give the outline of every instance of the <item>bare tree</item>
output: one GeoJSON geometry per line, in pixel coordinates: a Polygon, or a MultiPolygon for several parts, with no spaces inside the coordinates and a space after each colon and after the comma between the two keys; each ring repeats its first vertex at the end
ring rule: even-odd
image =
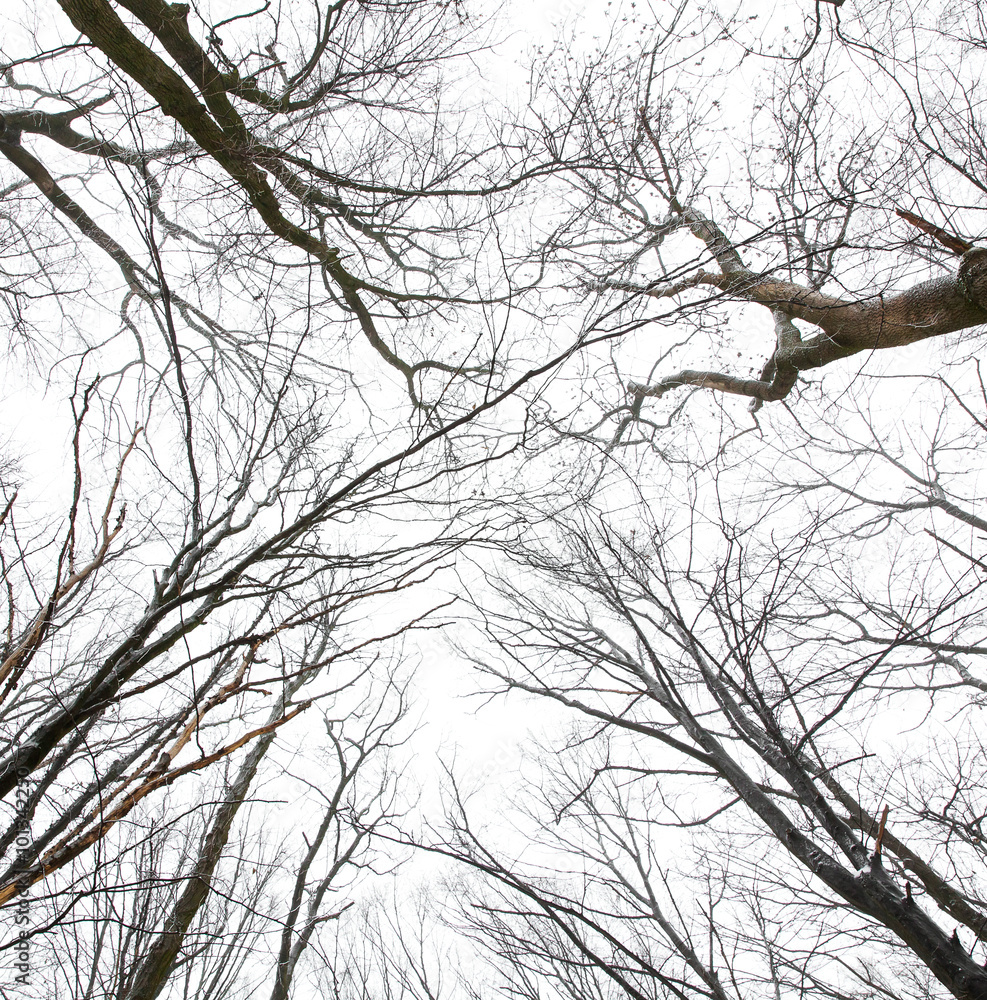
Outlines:
{"type": "Polygon", "coordinates": [[[73,996],[234,995],[248,982],[288,997],[348,903],[343,891],[373,862],[376,831],[405,805],[386,759],[403,710],[403,672],[391,665],[401,638],[442,623],[417,587],[443,572],[463,543],[487,531],[481,518],[459,519],[485,466],[511,453],[526,434],[525,401],[507,417],[498,411],[567,356],[550,344],[516,362],[505,322],[518,296],[521,263],[539,268],[543,250],[495,227],[530,180],[559,169],[480,119],[469,129],[457,67],[485,43],[454,4],[342,2],[278,17],[266,9],[228,18],[169,4],[74,4],[4,38],[3,181],[6,308],[11,319],[9,390],[47,396],[54,432],[41,450],[62,476],[38,470],[30,427],[5,446],[0,564],[6,601],[0,657],[0,791],[4,799],[0,904],[11,919],[0,946],[9,957],[30,950],[30,974],[73,996]],[[288,801],[284,848],[251,836],[248,821],[288,801]]]}
{"type": "Polygon", "coordinates": [[[570,251],[585,291],[600,296],[593,327],[621,333],[633,346],[618,356],[618,369],[630,400],[604,411],[609,419],[638,419],[647,403],[685,385],[749,397],[753,407],[788,397],[801,377],[846,359],[972,330],[987,322],[987,251],[984,247],[984,164],[987,160],[981,88],[983,73],[982,11],[976,3],[922,5],[865,3],[851,5],[780,5],[772,11],[722,5],[660,5],[638,18],[641,42],[626,44],[626,35],[575,68],[561,49],[537,69],[536,85],[578,122],[568,134],[569,149],[598,169],[577,168],[570,176],[584,202],[583,234],[570,251]]]}
{"type": "Polygon", "coordinates": [[[981,286],[983,225],[982,9],[967,5],[779,5],[772,11],[655,7],[643,45],[621,43],[567,72],[564,59],[544,64],[537,84],[581,116],[569,139],[600,171],[576,170],[571,179],[584,197],[583,236],[570,251],[595,310],[588,324],[615,344],[550,416],[527,481],[558,484],[535,502],[516,499],[515,537],[461,572],[481,634],[460,647],[481,673],[483,695],[546,702],[570,716],[572,728],[533,747],[517,780],[521,813],[475,807],[453,786],[448,829],[420,841],[472,870],[450,903],[488,953],[491,980],[512,996],[614,997],[986,997],[987,894],[983,874],[984,488],[982,465],[985,400],[976,328],[987,320],[981,286]],[[649,401],[685,386],[780,403],[752,419],[710,393],[656,408],[649,401]],[[896,348],[886,370],[868,362],[882,348],[896,348]]]}
{"type": "MultiPolygon", "coordinates": [[[[157,311],[172,352],[190,351],[246,366],[257,330],[287,320],[316,329],[337,361],[346,357],[351,324],[380,360],[399,374],[416,404],[426,375],[438,375],[426,392],[433,404],[448,381],[471,375],[487,386],[497,366],[497,346],[477,330],[463,343],[435,341],[433,357],[423,347],[423,329],[434,335],[458,307],[511,299],[520,265],[539,262],[540,250],[499,240],[492,269],[486,257],[498,220],[532,179],[560,169],[518,131],[514,136],[457,106],[459,65],[484,46],[484,25],[472,26],[456,5],[404,2],[314,4],[283,24],[266,8],[214,22],[184,6],[142,0],[138,3],[65,4],[59,18],[60,44],[9,54],[5,76],[12,98],[28,107],[4,112],[0,150],[23,179],[7,196],[34,219],[39,191],[51,205],[57,235],[42,237],[54,251],[68,240],[102,272],[104,254],[120,269],[115,288],[124,323],[144,350],[146,318],[157,311]],[[44,164],[53,143],[64,181],[44,164]],[[268,303],[276,289],[280,308],[268,303]]],[[[9,309],[27,325],[31,299],[51,293],[45,245],[35,238],[31,250],[42,265],[41,275],[17,274],[9,289],[9,309]]],[[[265,362],[289,363],[283,347],[265,362]]]]}
{"type": "Polygon", "coordinates": [[[430,849],[464,862],[483,877],[458,898],[510,990],[534,998],[550,983],[565,996],[740,996],[752,991],[789,995],[985,997],[983,951],[987,937],[982,826],[983,559],[978,495],[954,496],[983,428],[977,396],[928,382],[969,420],[928,427],[929,452],[902,431],[902,413],[919,402],[911,396],[862,442],[844,407],[841,440],[816,423],[799,450],[795,433],[780,438],[770,459],[765,444],[747,435],[720,449],[717,461],[665,486],[658,458],[634,466],[636,483],[610,473],[590,501],[559,500],[557,514],[528,510],[507,570],[483,556],[470,579],[488,651],[475,659],[488,693],[549,700],[573,715],[572,730],[531,757],[520,781],[528,808],[507,831],[457,793],[445,841],[427,840],[430,849]]]}
{"type": "Polygon", "coordinates": [[[53,424],[46,455],[64,474],[42,479],[23,432],[0,458],[0,563],[6,602],[0,663],[0,907],[14,918],[0,947],[71,996],[295,996],[308,986],[342,997],[484,995],[484,981],[448,976],[425,931],[354,906],[364,874],[392,867],[411,843],[473,870],[481,880],[455,883],[468,972],[488,956],[495,985],[523,998],[793,995],[987,998],[982,786],[983,488],[968,467],[986,428],[979,367],[957,355],[927,376],[938,340],[987,322],[983,234],[982,13],[975,3],[782,6],[768,18],[664,4],[625,55],[548,61],[534,80],[531,116],[498,122],[466,72],[488,37],[461,3],[379,0],[238,13],[148,0],[63,0],[50,18],[4,38],[3,295],[11,332],[11,391],[45,388],[53,424]],[[408,798],[396,785],[404,694],[399,642],[445,622],[433,589],[457,560],[487,654],[468,649],[486,679],[482,693],[547,699],[577,722],[533,761],[508,840],[479,828],[457,792],[446,839],[395,832],[408,798]],[[647,402],[683,386],[786,401],[804,372],[926,341],[918,434],[877,380],[812,391],[739,427],[721,406],[710,420],[676,421],[647,402]],[[593,375],[540,388],[579,349],[593,375]],[[528,295],[563,268],[573,297],[528,295]],[[766,342],[738,345],[733,331],[753,318],[766,342]],[[555,400],[576,386],[565,436],[555,400]],[[747,378],[732,355],[760,358],[747,378]]]}

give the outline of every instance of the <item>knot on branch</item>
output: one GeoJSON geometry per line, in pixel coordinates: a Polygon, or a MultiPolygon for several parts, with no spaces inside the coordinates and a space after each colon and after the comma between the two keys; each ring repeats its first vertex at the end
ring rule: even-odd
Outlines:
{"type": "Polygon", "coordinates": [[[960,264],[958,275],[963,292],[968,301],[982,309],[987,310],[987,248],[981,247],[974,247],[963,254],[960,264]]]}

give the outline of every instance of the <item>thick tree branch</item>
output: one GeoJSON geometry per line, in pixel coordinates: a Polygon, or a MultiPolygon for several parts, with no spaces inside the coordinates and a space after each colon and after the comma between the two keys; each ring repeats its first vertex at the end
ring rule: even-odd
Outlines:
{"type": "Polygon", "coordinates": [[[858,353],[898,347],[978,326],[987,323],[987,248],[976,248],[964,252],[956,275],[938,277],[897,293],[873,295],[856,300],[835,298],[794,283],[757,276],[750,272],[741,280],[735,272],[716,274],[703,270],[679,281],[651,287],[637,287],[624,283],[605,283],[607,287],[657,298],[671,298],[693,287],[708,286],[720,289],[728,298],[762,304],[772,309],[777,330],[782,317],[807,321],[823,332],[803,340],[800,335],[781,337],[760,379],[745,379],[714,371],[685,370],[650,385],[633,383],[627,387],[633,395],[659,397],[679,386],[692,385],[766,401],[782,399],[792,390],[799,372],[815,369],[858,353]]]}

